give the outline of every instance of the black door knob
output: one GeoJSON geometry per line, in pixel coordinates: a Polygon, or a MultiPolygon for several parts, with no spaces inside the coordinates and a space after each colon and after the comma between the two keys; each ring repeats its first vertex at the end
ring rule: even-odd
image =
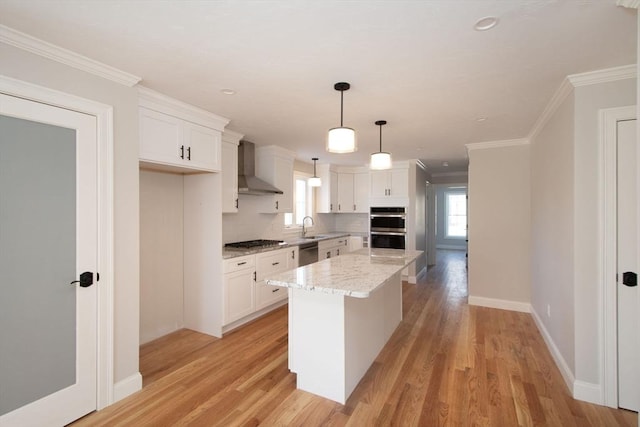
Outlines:
{"type": "Polygon", "coordinates": [[[91,272],[85,272],[80,275],[80,279],[75,281],[72,281],[71,284],[79,283],[80,287],[88,287],[92,285],[93,283],[93,273],[91,272]]]}
{"type": "Polygon", "coordinates": [[[636,287],[637,285],[637,274],[634,272],[624,272],[623,275],[623,281],[622,283],[626,286],[632,287],[636,287]]]}

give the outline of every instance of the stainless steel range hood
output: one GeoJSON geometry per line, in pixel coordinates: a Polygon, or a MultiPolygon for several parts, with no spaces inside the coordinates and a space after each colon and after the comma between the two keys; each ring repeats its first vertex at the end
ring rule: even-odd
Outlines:
{"type": "Polygon", "coordinates": [[[255,176],[255,146],[252,142],[246,141],[240,141],[238,149],[238,193],[252,195],[264,195],[283,194],[283,192],[272,185],[260,179],[255,176]]]}

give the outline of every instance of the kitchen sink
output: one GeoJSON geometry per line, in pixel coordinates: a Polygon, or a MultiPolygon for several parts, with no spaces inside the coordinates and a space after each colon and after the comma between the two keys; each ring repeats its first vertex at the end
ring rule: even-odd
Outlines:
{"type": "Polygon", "coordinates": [[[316,239],[324,238],[327,236],[321,235],[316,235],[312,236],[305,236],[301,238],[306,239],[311,239],[309,240],[316,239]]]}

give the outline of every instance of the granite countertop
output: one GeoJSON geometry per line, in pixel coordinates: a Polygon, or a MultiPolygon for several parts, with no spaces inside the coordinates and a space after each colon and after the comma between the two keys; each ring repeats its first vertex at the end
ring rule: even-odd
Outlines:
{"type": "Polygon", "coordinates": [[[268,285],[292,288],[298,288],[311,291],[342,295],[360,298],[366,298],[376,289],[392,276],[402,270],[421,255],[423,251],[395,249],[375,249],[365,248],[357,251],[324,260],[286,272],[271,276],[265,280],[268,285]]]}
{"type": "MultiPolygon", "coordinates": [[[[227,259],[249,255],[277,250],[293,246],[297,246],[305,243],[349,236],[351,233],[339,232],[330,232],[326,233],[320,233],[314,239],[297,237],[288,239],[283,243],[277,246],[263,248],[241,249],[228,249],[223,247],[222,254],[223,259],[227,259]]],[[[311,237],[315,234],[311,233],[311,237]]]]}

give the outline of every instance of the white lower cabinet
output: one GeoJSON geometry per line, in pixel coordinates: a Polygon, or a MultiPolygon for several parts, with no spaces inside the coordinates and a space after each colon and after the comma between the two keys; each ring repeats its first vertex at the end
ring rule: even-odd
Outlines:
{"type": "Polygon", "coordinates": [[[270,286],[265,283],[266,278],[283,271],[287,271],[287,258],[290,252],[280,250],[256,255],[256,269],[257,273],[256,290],[256,309],[261,309],[281,300],[287,297],[287,292],[286,288],[270,286]]]}
{"type": "Polygon", "coordinates": [[[286,288],[274,287],[266,284],[265,279],[273,275],[290,269],[297,268],[299,248],[296,246],[273,251],[229,259],[224,261],[224,319],[223,324],[227,325],[253,314],[287,298],[288,294],[286,288]]]}
{"type": "Polygon", "coordinates": [[[318,241],[318,259],[322,260],[338,256],[345,253],[349,252],[349,236],[338,238],[318,241]]]}
{"type": "Polygon", "coordinates": [[[251,255],[224,261],[224,272],[224,318],[223,323],[228,324],[233,322],[254,312],[255,308],[254,287],[256,277],[255,260],[255,255],[251,255]]]}

